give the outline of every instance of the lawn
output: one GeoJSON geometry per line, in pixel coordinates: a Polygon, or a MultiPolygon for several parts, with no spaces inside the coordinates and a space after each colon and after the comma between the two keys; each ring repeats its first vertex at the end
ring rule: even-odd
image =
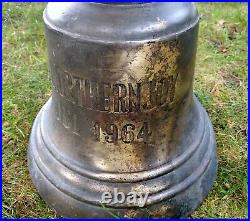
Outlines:
{"type": "MultiPolygon", "coordinates": [[[[247,171],[247,142],[248,130],[247,121],[248,117],[247,98],[247,92],[248,70],[247,65],[248,42],[247,28],[248,24],[247,3],[197,3],[201,18],[194,87],[195,93],[208,112],[215,130],[218,150],[219,166],[217,179],[208,197],[192,216],[194,218],[201,217],[217,218],[232,217],[247,217],[247,188],[248,184],[247,171]]],[[[45,3],[3,3],[3,39],[2,46],[3,50],[2,75],[3,108],[2,125],[2,177],[3,181],[2,192],[2,217],[58,217],[56,213],[47,207],[45,203],[38,195],[30,179],[27,167],[27,145],[32,123],[37,113],[50,96],[51,92],[51,86],[48,76],[46,46],[43,27],[42,14],[45,3]]]]}

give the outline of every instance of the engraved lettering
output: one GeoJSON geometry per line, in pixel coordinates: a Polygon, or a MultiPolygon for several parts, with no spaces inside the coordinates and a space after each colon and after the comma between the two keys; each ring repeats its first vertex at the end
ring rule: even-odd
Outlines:
{"type": "Polygon", "coordinates": [[[98,97],[97,86],[97,82],[91,82],[90,93],[91,101],[91,105],[92,109],[98,109],[98,97]]]}
{"type": "Polygon", "coordinates": [[[86,106],[86,98],[85,85],[86,81],[84,79],[80,79],[80,85],[79,83],[80,89],[79,91],[80,95],[78,98],[78,102],[77,104],[82,107],[86,106]]]}
{"type": "Polygon", "coordinates": [[[125,85],[123,84],[114,84],[113,87],[114,104],[114,112],[126,112],[126,105],[125,98],[127,95],[127,90],[125,85]]]}
{"type": "Polygon", "coordinates": [[[132,113],[149,111],[157,107],[160,107],[165,104],[169,104],[174,101],[175,95],[175,89],[178,75],[170,75],[159,79],[154,78],[148,82],[130,83],[125,84],[119,83],[114,83],[116,84],[94,81],[80,78],[73,75],[66,71],[58,74],[56,67],[52,76],[52,81],[55,92],[61,95],[61,96],[79,107],[86,108],[109,113],[132,113]]]}
{"type": "Polygon", "coordinates": [[[146,143],[147,143],[149,139],[149,137],[151,134],[151,132],[149,132],[149,127],[147,122],[144,122],[142,127],[139,132],[137,136],[137,139],[141,139],[142,138],[145,144],[146,143]]]}
{"type": "Polygon", "coordinates": [[[162,95],[159,102],[160,102],[160,105],[164,104],[167,100],[168,98],[169,84],[170,86],[169,81],[170,83],[169,78],[165,78],[161,80],[162,86],[162,95]]]}
{"type": "Polygon", "coordinates": [[[139,112],[140,110],[140,105],[141,99],[140,101],[141,95],[141,83],[137,83],[137,89],[136,92],[137,90],[136,94],[134,89],[133,88],[133,87],[131,83],[128,84],[129,88],[129,112],[139,112]]]}
{"type": "Polygon", "coordinates": [[[110,103],[111,91],[111,85],[107,83],[101,83],[99,86],[99,100],[100,110],[103,111],[110,111],[111,101],[110,103]]]}
{"type": "Polygon", "coordinates": [[[116,143],[118,138],[118,129],[116,125],[114,124],[107,124],[106,126],[106,130],[105,130],[107,134],[107,136],[105,136],[105,141],[109,143],[116,143]]]}
{"type": "Polygon", "coordinates": [[[164,87],[163,83],[165,80],[165,78],[164,78],[160,80],[157,85],[157,90],[156,101],[156,105],[158,106],[163,104],[165,102],[161,100],[164,98],[164,87]]]}
{"type": "Polygon", "coordinates": [[[71,75],[67,74],[65,75],[66,79],[64,80],[68,83],[65,85],[65,93],[68,98],[75,104],[74,96],[72,92],[72,90],[74,87],[73,79],[71,75]]]}
{"type": "Polygon", "coordinates": [[[134,134],[133,131],[135,128],[136,127],[132,124],[127,124],[125,125],[124,125],[121,131],[121,138],[124,143],[129,143],[133,142],[134,138],[134,134]]]}
{"type": "Polygon", "coordinates": [[[101,134],[100,128],[100,124],[97,122],[94,123],[94,128],[93,129],[95,130],[93,130],[95,138],[96,141],[100,141],[100,132],[101,134]]]}
{"type": "Polygon", "coordinates": [[[90,88],[90,81],[89,80],[85,80],[85,103],[86,101],[85,105],[88,107],[91,107],[91,103],[90,88]]]}
{"type": "Polygon", "coordinates": [[[94,122],[93,121],[91,130],[94,136],[95,141],[101,142],[105,141],[108,143],[116,143],[120,141],[127,144],[133,143],[136,139],[136,142],[141,142],[143,141],[145,143],[149,142],[150,137],[152,133],[151,134],[150,129],[148,123],[149,122],[143,122],[141,127],[139,124],[136,128],[135,124],[129,123],[119,127],[115,124],[114,123],[110,124],[110,123],[101,125],[99,122],[94,122]]]}

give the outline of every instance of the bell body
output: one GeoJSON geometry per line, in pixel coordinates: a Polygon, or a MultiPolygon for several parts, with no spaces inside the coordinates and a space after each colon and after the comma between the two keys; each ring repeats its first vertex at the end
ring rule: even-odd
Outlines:
{"type": "Polygon", "coordinates": [[[184,217],[192,213],[206,197],[216,176],[217,165],[214,133],[208,115],[194,95],[192,90],[198,28],[198,12],[192,3],[168,3],[107,4],[103,3],[49,3],[44,13],[49,60],[49,65],[53,88],[52,96],[42,109],[35,120],[30,138],[28,159],[31,177],[38,191],[45,201],[60,214],[67,217],[111,217],[115,215],[122,217],[184,217]],[[105,204],[101,202],[103,192],[114,193],[115,189],[126,194],[132,191],[137,192],[148,193],[147,201],[143,207],[126,202],[105,204]]]}

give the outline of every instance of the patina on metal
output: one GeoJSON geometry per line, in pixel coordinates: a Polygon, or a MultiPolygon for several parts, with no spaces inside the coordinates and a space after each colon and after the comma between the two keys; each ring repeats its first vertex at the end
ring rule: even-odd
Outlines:
{"type": "Polygon", "coordinates": [[[111,217],[115,214],[121,217],[185,217],[192,213],[201,203],[207,195],[216,176],[217,165],[215,140],[213,130],[207,114],[193,93],[193,80],[197,42],[199,15],[193,3],[155,3],[112,4],[94,3],[49,3],[44,12],[44,17],[49,60],[49,66],[53,89],[52,96],[42,109],[35,120],[30,138],[28,159],[31,177],[38,191],[45,201],[60,214],[67,217],[111,217]],[[140,207],[126,203],[102,205],[101,196],[104,191],[114,192],[114,187],[125,193],[132,191],[148,192],[149,196],[145,206],[140,207]]]}

